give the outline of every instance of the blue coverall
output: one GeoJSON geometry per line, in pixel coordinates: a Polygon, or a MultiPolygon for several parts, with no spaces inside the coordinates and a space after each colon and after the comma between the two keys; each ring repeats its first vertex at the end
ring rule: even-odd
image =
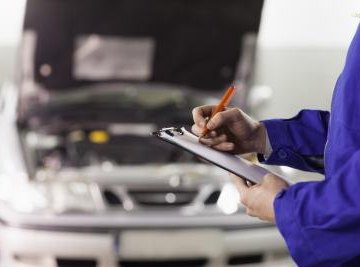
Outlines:
{"type": "Polygon", "coordinates": [[[302,182],[291,186],[277,195],[274,203],[276,223],[287,244],[293,258],[299,266],[319,266],[323,267],[342,266],[360,266],[360,25],[349,50],[344,69],[337,82],[332,101],[331,112],[314,110],[302,110],[295,118],[283,120],[268,120],[264,121],[273,151],[269,158],[265,162],[266,164],[285,165],[308,171],[313,171],[325,173],[325,181],[302,182]],[[312,159],[324,156],[324,169],[312,159]]]}

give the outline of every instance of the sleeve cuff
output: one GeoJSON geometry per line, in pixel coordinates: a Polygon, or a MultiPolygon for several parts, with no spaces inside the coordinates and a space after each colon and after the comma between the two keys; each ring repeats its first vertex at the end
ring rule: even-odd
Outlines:
{"type": "Polygon", "coordinates": [[[287,124],[284,120],[278,119],[274,119],[272,120],[265,120],[261,122],[265,125],[265,126],[269,140],[269,143],[273,151],[283,147],[292,147],[292,141],[288,134],[287,124]]]}
{"type": "Polygon", "coordinates": [[[269,136],[266,129],[265,128],[266,134],[266,138],[265,153],[264,152],[263,156],[265,160],[269,158],[273,150],[272,151],[272,147],[270,141],[269,136]]]}

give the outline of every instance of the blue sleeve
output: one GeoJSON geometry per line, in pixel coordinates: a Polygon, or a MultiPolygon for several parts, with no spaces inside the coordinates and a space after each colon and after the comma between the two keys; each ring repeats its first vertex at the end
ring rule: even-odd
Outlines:
{"type": "Polygon", "coordinates": [[[323,158],[324,148],[326,143],[330,113],[326,111],[312,110],[302,110],[298,115],[290,119],[280,120],[282,119],[267,120],[263,121],[266,128],[273,151],[269,158],[260,160],[264,163],[271,165],[283,165],[307,171],[313,171],[323,173],[323,158]]]}
{"type": "MultiPolygon", "coordinates": [[[[359,76],[360,66],[360,27],[350,48],[344,69],[338,81],[333,97],[327,144],[324,152],[325,158],[325,180],[320,182],[309,182],[296,184],[281,192],[274,201],[275,216],[278,227],[285,239],[291,254],[299,266],[309,267],[336,266],[360,266],[360,80],[359,76]]],[[[310,141],[312,145],[317,145],[310,141]]]]}
{"type": "Polygon", "coordinates": [[[360,266],[360,249],[359,245],[360,233],[360,126],[357,132],[349,133],[339,132],[335,135],[340,138],[337,142],[345,137],[350,139],[349,142],[343,142],[343,144],[356,142],[356,149],[345,153],[339,158],[337,163],[331,164],[332,168],[326,171],[326,180],[319,182],[308,182],[295,184],[279,194],[275,200],[274,205],[277,225],[287,244],[292,256],[299,266],[360,266]]]}

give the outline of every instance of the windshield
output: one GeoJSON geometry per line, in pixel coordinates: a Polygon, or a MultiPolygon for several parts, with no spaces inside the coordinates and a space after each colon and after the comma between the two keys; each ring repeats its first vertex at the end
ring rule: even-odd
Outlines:
{"type": "Polygon", "coordinates": [[[152,164],[160,163],[191,162],[197,161],[194,157],[180,149],[152,137],[150,133],[162,127],[177,126],[183,126],[190,128],[192,123],[191,112],[192,108],[204,103],[203,97],[198,96],[170,88],[140,88],[133,85],[125,88],[110,86],[106,88],[94,87],[84,90],[67,91],[66,93],[59,93],[49,96],[46,102],[37,105],[33,105],[28,109],[26,118],[21,125],[24,146],[32,164],[37,168],[58,169],[65,167],[78,167],[108,164],[117,165],[152,164]]]}

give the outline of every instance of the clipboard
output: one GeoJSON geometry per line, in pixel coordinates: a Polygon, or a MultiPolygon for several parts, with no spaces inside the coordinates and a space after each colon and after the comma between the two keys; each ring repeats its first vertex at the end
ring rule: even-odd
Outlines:
{"type": "Polygon", "coordinates": [[[198,137],[188,131],[184,128],[170,127],[172,128],[164,128],[151,134],[162,140],[179,147],[211,163],[221,168],[245,179],[254,183],[261,183],[263,176],[269,172],[268,170],[236,155],[216,150],[198,142],[198,137]]]}

